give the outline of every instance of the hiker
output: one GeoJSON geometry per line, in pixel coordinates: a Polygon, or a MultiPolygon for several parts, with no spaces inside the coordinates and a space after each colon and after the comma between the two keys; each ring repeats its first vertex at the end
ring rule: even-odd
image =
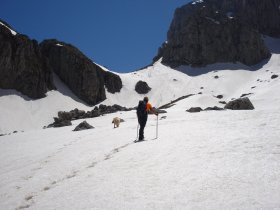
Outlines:
{"type": "Polygon", "coordinates": [[[143,141],[144,139],[144,130],[147,120],[148,117],[148,113],[151,113],[156,115],[157,117],[158,113],[152,108],[152,106],[149,102],[149,101],[148,97],[144,97],[143,101],[139,101],[139,103],[137,109],[137,114],[138,122],[140,126],[139,133],[139,137],[138,141],[143,141]]]}

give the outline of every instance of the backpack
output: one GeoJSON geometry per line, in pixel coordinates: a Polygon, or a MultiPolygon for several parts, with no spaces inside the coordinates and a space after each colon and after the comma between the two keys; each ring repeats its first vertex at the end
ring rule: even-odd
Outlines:
{"type": "Polygon", "coordinates": [[[147,116],[146,105],[148,103],[144,102],[146,101],[140,100],[138,104],[137,110],[137,114],[138,118],[142,118],[146,116],[147,116]]]}

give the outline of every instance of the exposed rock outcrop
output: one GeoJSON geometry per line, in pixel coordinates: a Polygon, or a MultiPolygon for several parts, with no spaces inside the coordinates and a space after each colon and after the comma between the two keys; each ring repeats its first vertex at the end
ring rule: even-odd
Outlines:
{"type": "Polygon", "coordinates": [[[84,121],[77,126],[76,127],[73,131],[78,131],[90,129],[91,129],[95,128],[89,124],[85,121],[84,121]]]}
{"type": "Polygon", "coordinates": [[[224,108],[226,109],[237,110],[253,110],[254,108],[253,104],[251,102],[248,97],[244,97],[246,98],[241,98],[231,101],[226,104],[224,108]]]}
{"type": "Polygon", "coordinates": [[[86,102],[91,105],[94,105],[106,99],[104,84],[107,87],[109,92],[117,92],[121,90],[122,84],[121,80],[118,76],[113,74],[109,72],[105,72],[101,67],[95,64],[89,59],[85,55],[72,45],[60,42],[56,40],[44,40],[40,45],[41,51],[48,59],[53,71],[58,75],[61,79],[78,97],[86,102]]]}
{"type": "Polygon", "coordinates": [[[215,106],[213,107],[208,107],[203,110],[205,111],[220,111],[225,109],[215,106]]]}
{"type": "Polygon", "coordinates": [[[219,1],[221,2],[220,7],[222,11],[227,11],[229,16],[235,17],[239,17],[240,21],[245,23],[251,27],[257,30],[262,34],[278,38],[280,37],[280,0],[242,0],[244,1],[238,0],[210,0],[215,2],[219,1]]]}
{"type": "Polygon", "coordinates": [[[175,105],[175,103],[182,100],[190,97],[196,95],[194,94],[190,94],[188,95],[182,96],[174,100],[173,100],[169,103],[163,105],[157,108],[160,109],[167,109],[175,105]]]}
{"type": "Polygon", "coordinates": [[[265,45],[260,34],[265,34],[278,37],[280,36],[280,14],[279,10],[280,0],[255,0],[205,0],[203,1],[195,1],[177,9],[167,35],[167,41],[163,44],[154,60],[156,60],[162,57],[162,63],[172,66],[186,65],[190,65],[194,67],[202,66],[219,62],[240,62],[246,65],[253,65],[258,63],[265,59],[269,58],[271,54],[265,45]]]}
{"type": "Polygon", "coordinates": [[[203,109],[199,107],[191,107],[190,109],[186,110],[187,112],[194,113],[203,111],[203,109]]]}
{"type": "Polygon", "coordinates": [[[15,89],[25,95],[33,99],[41,98],[44,97],[47,91],[55,88],[53,82],[52,77],[52,73],[47,61],[40,51],[38,43],[34,40],[30,40],[27,36],[15,33],[9,25],[3,21],[0,20],[0,79],[0,88],[7,89],[15,89]]]}
{"type": "Polygon", "coordinates": [[[54,122],[46,127],[49,127],[47,128],[54,127],[60,127],[65,126],[72,125],[71,122],[73,120],[91,118],[98,117],[105,114],[114,113],[118,111],[130,111],[134,109],[135,108],[127,108],[116,104],[112,106],[107,106],[102,104],[100,105],[95,107],[93,110],[89,111],[85,112],[87,111],[77,109],[77,108],[68,112],[64,111],[59,111],[58,113],[58,117],[54,117],[54,122]]]}
{"type": "Polygon", "coordinates": [[[122,87],[122,83],[121,78],[117,75],[113,73],[108,71],[104,71],[103,74],[105,84],[105,88],[106,87],[108,92],[113,93],[113,94],[117,92],[121,92],[120,91],[122,87]]]}
{"type": "Polygon", "coordinates": [[[148,84],[144,81],[138,81],[135,86],[135,91],[140,94],[147,94],[151,89],[148,84]]]}
{"type": "Polygon", "coordinates": [[[275,74],[271,76],[271,79],[279,78],[277,77],[279,76],[275,74]]]}
{"type": "Polygon", "coordinates": [[[70,120],[68,120],[60,118],[54,117],[54,122],[46,127],[49,128],[54,128],[67,126],[71,126],[72,124],[70,120]]]}

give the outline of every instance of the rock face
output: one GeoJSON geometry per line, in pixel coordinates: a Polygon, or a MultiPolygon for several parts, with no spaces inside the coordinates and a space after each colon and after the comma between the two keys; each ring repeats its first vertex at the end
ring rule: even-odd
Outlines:
{"type": "Polygon", "coordinates": [[[80,52],[77,48],[73,47],[72,45],[63,43],[56,40],[44,40],[40,45],[41,51],[48,59],[53,71],[58,75],[61,79],[78,97],[86,102],[91,105],[96,104],[106,99],[104,84],[110,93],[119,92],[122,86],[122,83],[120,77],[109,72],[106,72],[80,52]]]}
{"type": "Polygon", "coordinates": [[[140,94],[147,94],[151,89],[146,82],[142,81],[138,81],[135,86],[135,91],[140,94]]]}
{"type": "Polygon", "coordinates": [[[279,78],[277,77],[279,76],[275,74],[271,76],[271,79],[279,78]]]}
{"type": "Polygon", "coordinates": [[[203,109],[199,107],[191,107],[190,109],[186,110],[187,112],[194,113],[203,111],[203,109]]]}
{"type": "Polygon", "coordinates": [[[84,121],[77,126],[76,127],[73,131],[78,131],[90,129],[91,129],[95,128],[89,124],[85,121],[84,121]]]}
{"type": "Polygon", "coordinates": [[[230,102],[226,104],[224,108],[226,109],[237,110],[253,110],[254,108],[253,104],[251,102],[248,97],[244,97],[246,98],[241,98],[231,101],[230,102]]]}
{"type": "Polygon", "coordinates": [[[71,126],[72,124],[70,120],[61,119],[61,118],[54,117],[54,122],[46,127],[48,128],[52,128],[52,127],[54,128],[67,126],[71,126]]]}
{"type": "Polygon", "coordinates": [[[280,37],[280,0],[242,0],[244,1],[238,0],[222,0],[221,9],[224,11],[228,11],[232,13],[232,15],[237,14],[240,20],[253,28],[257,30],[262,34],[278,38],[280,37]]]}
{"type": "Polygon", "coordinates": [[[167,35],[167,41],[163,44],[154,60],[156,60],[162,57],[162,63],[172,66],[187,65],[191,65],[194,67],[202,66],[219,62],[240,62],[246,65],[254,65],[265,59],[269,58],[271,54],[265,45],[260,34],[264,34],[276,37],[280,37],[280,0],[205,0],[203,1],[194,1],[176,10],[174,17],[167,35]]]}
{"type": "Polygon", "coordinates": [[[0,20],[0,79],[0,88],[7,89],[15,89],[25,95],[31,98],[35,99],[44,97],[47,91],[55,88],[53,82],[52,77],[52,73],[49,66],[47,61],[40,51],[37,41],[31,40],[26,36],[19,34],[12,34],[11,27],[5,22],[0,20]]]}
{"type": "Polygon", "coordinates": [[[105,86],[108,92],[113,93],[120,92],[122,86],[122,82],[119,76],[108,71],[104,71],[101,67],[94,63],[84,55],[76,48],[71,45],[60,42],[56,40],[48,40],[44,41],[39,45],[36,40],[31,40],[26,36],[14,32],[8,24],[0,20],[0,80],[0,88],[7,89],[15,89],[24,94],[34,99],[40,98],[44,97],[46,92],[55,88],[52,77],[52,73],[55,72],[66,85],[81,99],[91,105],[94,105],[106,99],[105,86]]]}
{"type": "Polygon", "coordinates": [[[113,93],[113,94],[117,92],[121,92],[120,91],[122,87],[122,82],[119,76],[115,74],[111,73],[113,72],[103,71],[103,75],[105,84],[106,87],[108,92],[113,93]]]}

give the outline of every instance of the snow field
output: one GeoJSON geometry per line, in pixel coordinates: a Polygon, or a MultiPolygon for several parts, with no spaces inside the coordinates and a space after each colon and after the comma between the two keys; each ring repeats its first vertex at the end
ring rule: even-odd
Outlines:
{"type": "MultiPolygon", "coordinates": [[[[145,136],[148,141],[140,143],[133,143],[136,137],[137,121],[135,111],[116,113],[85,120],[96,129],[77,132],[72,131],[82,120],[73,121],[73,126],[60,128],[40,129],[49,124],[58,111],[79,108],[87,111],[93,109],[77,99],[55,76],[55,82],[59,91],[51,91],[46,98],[34,101],[27,98],[14,91],[0,90],[0,105],[1,109],[0,126],[0,133],[8,133],[14,130],[23,131],[0,137],[0,209],[10,210],[19,209],[41,210],[58,209],[142,209],[280,209],[280,144],[279,140],[280,132],[280,96],[278,92],[280,85],[279,77],[271,80],[271,75],[280,73],[280,59],[279,40],[268,39],[268,43],[273,50],[273,56],[255,71],[249,71],[238,64],[231,66],[219,64],[198,70],[206,73],[199,75],[187,75],[169,68],[159,63],[140,71],[120,75],[124,85],[120,93],[114,94],[107,93],[107,99],[103,104],[117,104],[128,107],[134,107],[143,96],[135,93],[134,88],[137,81],[144,79],[152,89],[148,94],[151,102],[156,107],[167,103],[184,95],[196,94],[178,102],[159,117],[159,138],[155,140],[156,132],[156,116],[150,115],[145,131],[145,136]],[[189,113],[185,110],[195,106],[203,108],[210,106],[224,107],[218,101],[227,101],[251,93],[249,97],[256,109],[249,111],[208,111],[197,113],[189,113]],[[112,118],[117,116],[125,120],[118,129],[113,129],[112,118]],[[215,98],[218,95],[223,95],[222,99],[215,98]],[[160,119],[163,115],[167,119],[160,119]]],[[[184,70],[193,73],[191,69],[185,68],[184,70]]]]}
{"type": "Polygon", "coordinates": [[[241,209],[258,209],[262,208],[271,209],[279,207],[280,193],[279,195],[280,180],[278,175],[280,171],[279,157],[280,153],[280,145],[278,141],[280,132],[278,127],[280,116],[276,113],[265,110],[257,111],[213,111],[191,114],[182,109],[174,109],[170,113],[164,114],[167,118],[159,121],[159,138],[155,140],[156,116],[150,116],[145,131],[145,135],[148,141],[140,143],[132,143],[136,136],[136,117],[134,111],[108,115],[101,118],[88,119],[88,122],[93,125],[96,129],[79,132],[71,132],[80,121],[74,121],[74,126],[57,129],[49,129],[38,132],[34,131],[7,136],[1,139],[1,190],[0,202],[3,208],[8,209],[29,205],[29,209],[176,209],[193,208],[226,209],[230,208],[241,209]],[[114,129],[111,120],[117,114],[125,120],[118,129],[114,129]]]}

